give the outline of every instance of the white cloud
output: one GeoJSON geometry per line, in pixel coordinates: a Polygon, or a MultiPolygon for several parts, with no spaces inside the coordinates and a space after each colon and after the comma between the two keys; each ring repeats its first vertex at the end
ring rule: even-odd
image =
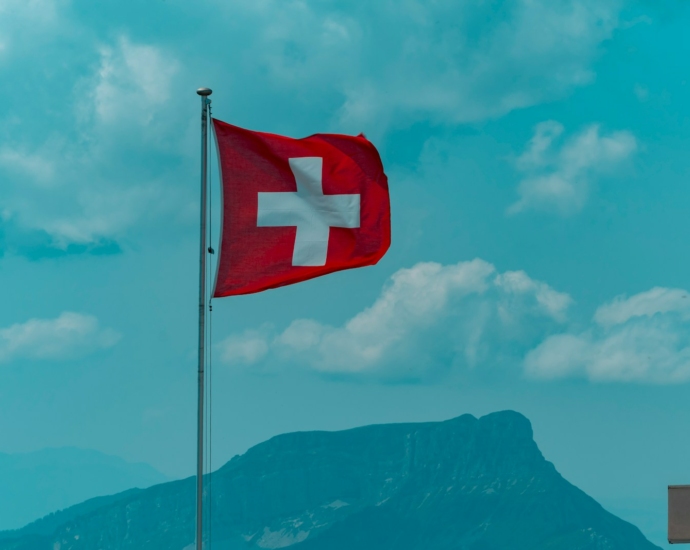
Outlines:
{"type": "Polygon", "coordinates": [[[597,309],[594,317],[594,324],[584,332],[551,336],[527,355],[524,365],[528,374],[537,378],[583,377],[593,381],[609,381],[663,383],[676,383],[690,380],[690,301],[687,291],[678,289],[656,288],[627,298],[619,297],[597,309]]]}
{"type": "Polygon", "coordinates": [[[496,273],[494,266],[480,259],[446,266],[436,263],[423,263],[396,272],[374,303],[338,328],[309,319],[296,320],[274,338],[269,332],[254,332],[231,336],[220,345],[227,362],[254,363],[272,355],[307,365],[318,371],[334,373],[363,373],[392,378],[422,377],[437,369],[461,363],[472,366],[482,362],[489,353],[489,344],[498,349],[504,344],[531,340],[544,322],[551,324],[564,320],[572,299],[521,272],[496,273]]]}
{"type": "Polygon", "coordinates": [[[120,335],[112,329],[100,327],[98,319],[94,316],[71,312],[64,312],[56,319],[32,319],[0,330],[0,362],[7,362],[21,358],[48,360],[49,359],[63,359],[81,356],[97,350],[111,347],[119,341],[120,335]]]}
{"type": "Polygon", "coordinates": [[[127,37],[123,36],[118,39],[116,45],[103,47],[100,52],[100,64],[93,82],[93,108],[98,120],[106,124],[129,122],[144,126],[150,123],[156,113],[165,107],[170,97],[173,79],[179,70],[179,63],[171,56],[154,45],[133,43],[127,37]]]}
{"type": "Polygon", "coordinates": [[[635,95],[640,102],[644,102],[648,100],[650,94],[649,89],[639,84],[635,84],[633,91],[635,95]]]}
{"type": "Polygon", "coordinates": [[[52,216],[41,221],[39,227],[47,232],[53,239],[56,247],[64,248],[71,244],[90,244],[103,239],[120,237],[129,228],[155,209],[155,205],[163,200],[164,192],[155,182],[127,188],[112,186],[100,182],[97,189],[79,189],[75,195],[75,206],[68,215],[55,210],[52,216]]]}
{"type": "Polygon", "coordinates": [[[683,314],[683,318],[690,317],[690,298],[687,291],[680,289],[672,289],[656,287],[648,291],[630,297],[620,296],[614,299],[611,303],[601,306],[595,313],[594,319],[599,325],[609,326],[622,324],[635,317],[651,317],[655,315],[675,312],[683,314]]]}
{"type": "Polygon", "coordinates": [[[0,172],[6,175],[0,201],[5,219],[10,220],[22,231],[41,231],[47,234],[56,248],[65,249],[71,244],[87,245],[122,237],[131,227],[147,218],[154,218],[163,211],[169,212],[180,199],[180,191],[172,187],[164,187],[161,182],[144,179],[145,175],[134,174],[128,178],[126,174],[113,173],[110,177],[99,172],[100,160],[80,157],[73,146],[66,145],[52,150],[43,149],[28,153],[7,148],[0,150],[0,172]]]}
{"type": "Polygon", "coordinates": [[[552,211],[565,215],[579,211],[584,205],[588,197],[592,179],[606,173],[630,157],[637,150],[637,142],[632,133],[625,131],[602,133],[600,126],[595,124],[588,127],[568,140],[559,148],[555,146],[565,129],[559,122],[547,121],[536,126],[534,135],[525,151],[517,160],[517,168],[526,174],[518,187],[519,200],[508,208],[508,213],[513,214],[532,209],[537,210],[552,211]]]}
{"type": "Polygon", "coordinates": [[[220,355],[221,360],[232,364],[237,362],[250,364],[258,362],[268,354],[269,347],[265,331],[248,330],[243,333],[238,335],[232,335],[219,343],[220,355]]]}
{"type": "Polygon", "coordinates": [[[59,0],[0,0],[0,56],[20,47],[33,46],[38,35],[39,39],[45,35],[48,29],[56,28],[59,18],[59,13],[63,3],[59,0]]]}
{"type": "Polygon", "coordinates": [[[157,149],[171,150],[159,145],[181,139],[179,132],[171,131],[171,127],[179,124],[179,116],[169,116],[174,78],[180,66],[173,56],[153,45],[134,42],[121,36],[113,44],[100,48],[99,62],[90,76],[77,81],[75,89],[78,100],[74,105],[74,129],[80,138],[73,140],[48,134],[40,146],[8,145],[0,146],[0,176],[3,180],[0,202],[5,218],[11,219],[18,231],[47,233],[53,247],[66,250],[70,245],[92,245],[122,239],[132,227],[152,219],[164,212],[170,220],[181,216],[192,198],[186,196],[187,188],[176,185],[178,165],[158,169],[152,173],[147,158],[153,157],[157,149]],[[140,150],[143,158],[135,158],[140,150]]]}
{"type": "Polygon", "coordinates": [[[524,271],[515,271],[505,273],[496,277],[495,284],[500,287],[508,294],[528,294],[533,295],[539,308],[555,319],[561,321],[565,320],[565,312],[573,300],[566,294],[556,291],[545,283],[531,279],[524,271]]]}
{"type": "Polygon", "coordinates": [[[46,184],[51,180],[54,174],[54,165],[44,153],[38,152],[31,153],[5,146],[0,149],[0,165],[8,169],[15,171],[28,178],[28,183],[46,184]]]}
{"type": "Polygon", "coordinates": [[[403,2],[365,1],[349,2],[346,14],[331,3],[308,3],[299,1],[268,0],[261,2],[238,2],[224,3],[235,17],[244,17],[252,27],[260,29],[257,42],[248,47],[252,62],[263,69],[278,83],[319,94],[335,89],[344,95],[341,111],[341,124],[369,130],[394,119],[403,123],[418,119],[460,123],[500,116],[514,110],[563,96],[575,88],[589,83],[595,78],[591,66],[603,41],[608,40],[619,25],[618,16],[622,2],[618,0],[527,0],[488,2],[468,2],[407,0],[403,2]]]}

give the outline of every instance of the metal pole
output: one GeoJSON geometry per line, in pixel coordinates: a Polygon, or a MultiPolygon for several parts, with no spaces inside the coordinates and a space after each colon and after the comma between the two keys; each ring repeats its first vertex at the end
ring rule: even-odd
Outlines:
{"type": "Polygon", "coordinates": [[[201,120],[201,204],[200,259],[199,298],[198,380],[197,459],[196,510],[196,550],[202,550],[203,477],[204,390],[205,328],[206,288],[206,226],[207,204],[207,147],[208,125],[208,107],[212,90],[207,88],[199,88],[196,93],[201,96],[202,105],[201,120]]]}

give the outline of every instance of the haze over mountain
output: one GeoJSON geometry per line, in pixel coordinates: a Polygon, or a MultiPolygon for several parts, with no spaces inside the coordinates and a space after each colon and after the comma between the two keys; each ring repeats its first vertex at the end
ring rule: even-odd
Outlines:
{"type": "Polygon", "coordinates": [[[146,463],[130,463],[122,459],[91,450],[66,447],[46,449],[28,453],[6,454],[0,453],[0,529],[16,529],[37,518],[97,496],[114,494],[133,487],[145,488],[168,480],[165,476],[146,463]]]}
{"type": "MultiPolygon", "coordinates": [[[[305,432],[278,436],[233,459],[213,474],[210,494],[213,510],[212,532],[214,544],[223,549],[290,548],[297,550],[565,550],[652,550],[656,548],[633,526],[607,512],[590,497],[566,481],[542,455],[534,441],[530,422],[518,413],[507,411],[476,418],[468,414],[445,422],[381,425],[338,432],[305,432]]],[[[0,543],[1,550],[115,550],[119,549],[180,550],[193,548],[194,524],[194,478],[190,478],[91,502],[14,534],[5,534],[0,543]]]]}

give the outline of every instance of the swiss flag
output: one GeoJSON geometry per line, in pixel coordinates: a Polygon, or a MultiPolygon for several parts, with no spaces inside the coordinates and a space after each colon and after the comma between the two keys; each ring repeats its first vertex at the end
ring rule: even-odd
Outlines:
{"type": "Polygon", "coordinates": [[[363,136],[320,134],[298,139],[247,130],[213,119],[220,160],[223,195],[223,216],[220,252],[214,297],[253,293],[302,281],[341,270],[376,264],[390,247],[390,206],[387,180],[377,149],[363,136]]]}

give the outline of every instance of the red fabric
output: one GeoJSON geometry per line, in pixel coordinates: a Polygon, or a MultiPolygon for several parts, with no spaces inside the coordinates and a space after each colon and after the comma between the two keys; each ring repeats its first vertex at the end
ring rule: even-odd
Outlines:
{"type": "Polygon", "coordinates": [[[364,136],[320,134],[298,139],[247,130],[213,119],[222,173],[223,203],[223,224],[218,269],[214,297],[253,293],[295,283],[341,270],[376,264],[390,247],[390,205],[387,179],[377,150],[364,136]],[[293,266],[292,261],[296,232],[296,227],[257,227],[258,192],[296,192],[296,181],[287,159],[301,157],[323,157],[323,194],[360,194],[360,227],[352,229],[330,227],[326,265],[317,267],[293,266]]]}

